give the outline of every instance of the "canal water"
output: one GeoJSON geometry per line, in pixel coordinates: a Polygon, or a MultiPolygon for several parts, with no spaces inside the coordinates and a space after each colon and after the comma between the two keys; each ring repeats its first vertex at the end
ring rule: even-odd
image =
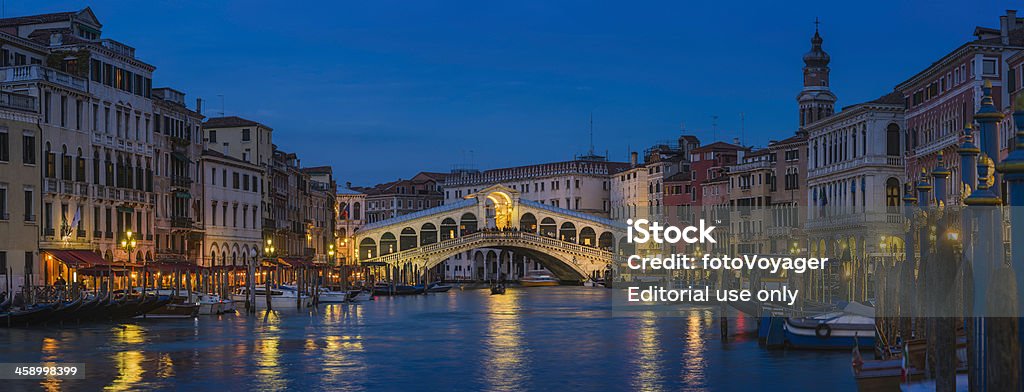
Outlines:
{"type": "Polygon", "coordinates": [[[2,390],[263,390],[422,391],[445,390],[635,390],[738,391],[771,389],[798,390],[825,389],[837,391],[854,389],[848,352],[767,351],[758,346],[754,318],[730,318],[732,335],[726,343],[720,339],[716,310],[697,308],[685,312],[682,317],[612,317],[609,289],[564,287],[510,288],[505,296],[491,296],[487,290],[467,290],[422,296],[384,297],[363,304],[322,306],[318,311],[282,310],[268,316],[247,317],[243,315],[203,316],[193,320],[141,320],[126,324],[95,323],[77,327],[38,329],[0,329],[0,362],[46,362],[85,363],[85,380],[4,380],[2,390]]]}

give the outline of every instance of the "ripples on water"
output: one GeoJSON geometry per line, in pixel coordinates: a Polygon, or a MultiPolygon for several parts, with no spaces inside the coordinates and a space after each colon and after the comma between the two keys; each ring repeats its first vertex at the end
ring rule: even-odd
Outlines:
{"type": "Polygon", "coordinates": [[[724,344],[720,339],[716,313],[708,309],[693,309],[678,317],[612,317],[608,290],[582,287],[544,287],[508,290],[505,296],[492,296],[485,290],[460,291],[422,296],[383,298],[362,304],[322,306],[317,312],[286,310],[250,318],[243,315],[205,316],[192,320],[143,320],[128,324],[89,324],[81,327],[43,330],[0,329],[0,362],[85,362],[86,380],[4,380],[14,390],[265,390],[553,390],[705,390],[810,389],[853,390],[848,353],[765,351],[757,345],[753,318],[731,318],[730,331],[739,333],[724,344]]]}

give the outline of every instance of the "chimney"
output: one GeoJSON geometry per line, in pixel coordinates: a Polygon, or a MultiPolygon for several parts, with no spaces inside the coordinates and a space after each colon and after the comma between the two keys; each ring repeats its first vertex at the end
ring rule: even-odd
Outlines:
{"type": "Polygon", "coordinates": [[[633,166],[637,165],[638,157],[638,152],[634,152],[636,151],[630,153],[630,164],[633,166]]]}
{"type": "Polygon", "coordinates": [[[1004,15],[1000,17],[1000,37],[1002,45],[1009,45],[1009,26],[1011,22],[1009,22],[1008,17],[1004,15]]]}
{"type": "Polygon", "coordinates": [[[196,112],[202,115],[202,99],[198,97],[196,99],[196,112]]]}
{"type": "Polygon", "coordinates": [[[739,145],[740,143],[740,139],[738,137],[734,137],[733,140],[733,144],[739,145]]]}
{"type": "Polygon", "coordinates": [[[1007,10],[1006,12],[1007,24],[1007,28],[1008,32],[1011,32],[1020,29],[1022,26],[1018,24],[1017,10],[1007,10]]]}
{"type": "Polygon", "coordinates": [[[352,183],[350,182],[346,182],[346,187],[347,189],[351,189],[352,185],[352,183]]]}

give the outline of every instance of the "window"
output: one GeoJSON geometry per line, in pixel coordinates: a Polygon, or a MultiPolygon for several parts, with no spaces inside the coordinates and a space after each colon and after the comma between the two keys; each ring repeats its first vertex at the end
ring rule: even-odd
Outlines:
{"type": "Polygon", "coordinates": [[[239,189],[239,173],[237,172],[233,172],[232,174],[233,184],[233,188],[235,189],[239,189]]]}
{"type": "Polygon", "coordinates": [[[217,135],[216,130],[210,130],[208,136],[208,142],[212,143],[216,143],[217,141],[217,135]]]}
{"type": "Polygon", "coordinates": [[[33,270],[34,252],[30,251],[26,251],[24,261],[24,271],[25,275],[34,274],[33,270]]]}
{"type": "Polygon", "coordinates": [[[26,188],[24,191],[24,222],[35,222],[34,205],[33,190],[30,188],[26,188]]]}
{"type": "Polygon", "coordinates": [[[246,174],[244,175],[243,176],[243,182],[242,180],[243,186],[243,190],[248,191],[249,191],[250,185],[249,176],[250,175],[246,174]]]}
{"type": "Polygon", "coordinates": [[[986,76],[993,76],[997,74],[997,65],[995,59],[982,59],[982,74],[986,76]]]}
{"type": "Polygon", "coordinates": [[[0,220],[9,220],[9,213],[7,199],[8,199],[7,186],[0,184],[0,220]]]}
{"type": "Polygon", "coordinates": [[[5,162],[9,161],[9,134],[7,128],[0,128],[0,161],[5,162]]]}
{"type": "Polygon", "coordinates": [[[245,128],[243,129],[242,130],[242,141],[245,142],[251,141],[250,130],[249,128],[245,128]]]}
{"type": "Polygon", "coordinates": [[[35,140],[34,135],[30,134],[23,134],[23,164],[36,164],[35,153],[35,140]]]}

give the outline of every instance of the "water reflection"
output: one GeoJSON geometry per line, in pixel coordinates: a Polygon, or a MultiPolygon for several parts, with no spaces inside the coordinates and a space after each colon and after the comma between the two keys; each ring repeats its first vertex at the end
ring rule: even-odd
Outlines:
{"type": "MultiPolygon", "coordinates": [[[[383,391],[434,390],[547,390],[564,387],[574,390],[758,390],[782,379],[795,391],[828,385],[837,391],[855,388],[849,372],[849,353],[769,352],[759,348],[755,339],[738,337],[725,342],[718,339],[717,309],[681,312],[682,317],[656,317],[653,313],[629,318],[611,317],[609,291],[576,287],[510,289],[506,295],[489,295],[486,290],[452,291],[444,294],[383,298],[357,305],[329,305],[314,311],[283,310],[257,315],[203,316],[193,320],[149,319],[120,324],[98,323],[66,328],[14,329],[0,331],[0,357],[5,362],[29,362],[86,363],[86,380],[5,380],[2,390],[268,390],[288,389],[305,390],[383,391]]],[[[733,319],[729,330],[739,334],[757,324],[747,320],[733,319]]]]}
{"type": "Polygon", "coordinates": [[[658,335],[657,318],[654,313],[644,313],[639,320],[635,330],[637,337],[635,355],[631,355],[633,366],[636,370],[632,383],[633,389],[645,391],[655,390],[659,388],[662,371],[660,355],[661,349],[658,335]]]}
{"type": "Polygon", "coordinates": [[[519,312],[521,311],[518,299],[522,292],[517,290],[510,290],[504,295],[491,295],[486,302],[488,306],[486,310],[488,317],[486,321],[488,329],[484,343],[486,350],[484,369],[486,383],[489,390],[520,390],[526,382],[525,378],[529,375],[528,369],[529,363],[525,355],[523,336],[519,312]]]}
{"type": "Polygon", "coordinates": [[[704,385],[708,382],[705,378],[706,356],[706,346],[703,323],[711,320],[711,316],[710,312],[699,311],[695,310],[690,313],[686,320],[686,329],[683,359],[683,368],[681,372],[684,385],[704,385]]]}

